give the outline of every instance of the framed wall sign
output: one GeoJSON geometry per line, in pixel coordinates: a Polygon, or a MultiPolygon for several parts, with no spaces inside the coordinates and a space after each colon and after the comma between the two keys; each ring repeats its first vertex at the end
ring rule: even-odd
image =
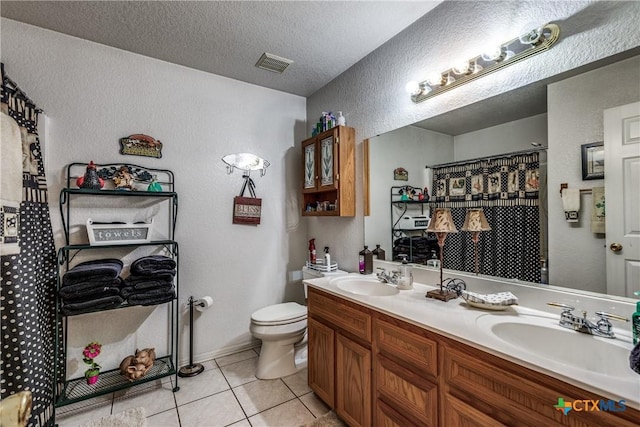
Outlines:
{"type": "Polygon", "coordinates": [[[604,142],[602,141],[586,144],[581,145],[582,169],[582,180],[604,179],[604,142]]]}
{"type": "Polygon", "coordinates": [[[243,224],[256,225],[260,224],[261,210],[261,204],[262,200],[259,198],[253,198],[237,196],[238,197],[234,197],[233,224],[243,224]]]}

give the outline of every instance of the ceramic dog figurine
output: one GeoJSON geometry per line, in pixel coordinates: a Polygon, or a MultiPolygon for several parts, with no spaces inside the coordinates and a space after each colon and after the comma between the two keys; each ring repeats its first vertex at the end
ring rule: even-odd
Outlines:
{"type": "Polygon", "coordinates": [[[147,349],[140,350],[136,349],[135,355],[130,355],[124,358],[120,365],[120,372],[131,381],[134,381],[144,376],[153,365],[156,357],[154,348],[145,348],[147,349]]]}

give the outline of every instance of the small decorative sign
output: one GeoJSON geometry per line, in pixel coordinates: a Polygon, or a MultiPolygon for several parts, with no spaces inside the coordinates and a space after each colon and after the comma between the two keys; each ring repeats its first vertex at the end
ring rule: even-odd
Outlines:
{"type": "Polygon", "coordinates": [[[152,219],[147,223],[126,224],[122,223],[101,223],[95,222],[89,218],[86,223],[90,246],[121,244],[131,244],[144,243],[150,241],[151,235],[152,219]]]}
{"type": "Polygon", "coordinates": [[[408,171],[405,169],[401,167],[394,169],[394,180],[397,180],[408,181],[408,171]]]}
{"type": "Polygon", "coordinates": [[[133,155],[159,158],[163,157],[161,152],[163,143],[150,136],[142,134],[134,134],[120,139],[120,146],[121,144],[120,154],[127,155],[133,155]]]}
{"type": "Polygon", "coordinates": [[[261,210],[261,204],[262,200],[259,198],[252,198],[237,196],[234,199],[233,224],[243,224],[256,225],[260,224],[261,210]]]}

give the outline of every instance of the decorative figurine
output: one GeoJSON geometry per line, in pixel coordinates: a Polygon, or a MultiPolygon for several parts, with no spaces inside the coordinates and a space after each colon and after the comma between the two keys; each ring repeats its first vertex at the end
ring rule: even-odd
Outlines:
{"type": "Polygon", "coordinates": [[[156,357],[154,348],[145,348],[147,349],[140,350],[136,349],[135,355],[130,355],[126,357],[123,360],[120,365],[120,370],[121,374],[128,378],[129,381],[134,381],[144,376],[153,365],[156,357]]]}
{"type": "Polygon", "coordinates": [[[164,190],[163,189],[160,183],[157,182],[157,179],[155,175],[154,176],[150,184],[148,185],[147,190],[147,191],[152,192],[161,192],[164,190]]]}
{"type": "Polygon", "coordinates": [[[134,190],[133,184],[134,178],[127,166],[122,166],[114,176],[113,179],[117,190],[134,190]]]}
{"type": "Polygon", "coordinates": [[[76,183],[79,188],[100,190],[104,185],[104,180],[98,176],[96,166],[92,160],[86,167],[86,171],[83,177],[77,178],[76,183]]]}

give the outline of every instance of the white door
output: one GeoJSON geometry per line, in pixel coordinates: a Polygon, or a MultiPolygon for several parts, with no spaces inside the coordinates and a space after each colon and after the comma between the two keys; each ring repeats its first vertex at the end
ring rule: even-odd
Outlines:
{"type": "Polygon", "coordinates": [[[634,291],[640,291],[640,102],[604,110],[605,185],[606,217],[606,249],[607,290],[608,294],[632,297],[634,291]]]}

